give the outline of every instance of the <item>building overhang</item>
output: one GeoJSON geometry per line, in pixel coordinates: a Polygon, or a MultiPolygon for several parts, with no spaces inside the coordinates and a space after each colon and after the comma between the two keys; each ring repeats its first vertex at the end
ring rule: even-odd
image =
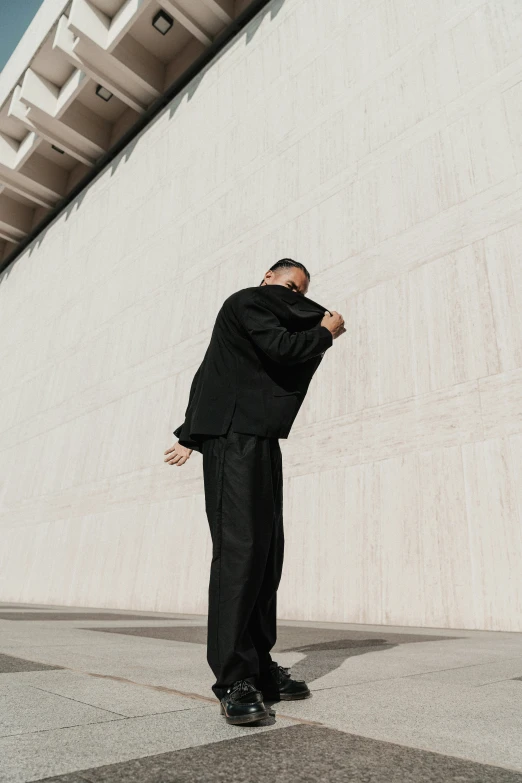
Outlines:
{"type": "Polygon", "coordinates": [[[0,269],[5,268],[22,250],[186,84],[269,0],[44,0],[43,4],[0,75],[0,269]]]}

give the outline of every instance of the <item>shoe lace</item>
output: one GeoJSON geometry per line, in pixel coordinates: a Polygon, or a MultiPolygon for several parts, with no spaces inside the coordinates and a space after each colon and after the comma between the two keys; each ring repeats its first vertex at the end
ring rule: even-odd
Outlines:
{"type": "Polygon", "coordinates": [[[244,679],[241,679],[235,682],[231,690],[235,692],[243,693],[244,692],[251,692],[256,690],[252,683],[244,679]]]}
{"type": "Polygon", "coordinates": [[[286,667],[279,665],[277,665],[273,667],[274,671],[274,673],[278,679],[285,679],[289,677],[290,675],[290,668],[292,667],[286,667]]]}

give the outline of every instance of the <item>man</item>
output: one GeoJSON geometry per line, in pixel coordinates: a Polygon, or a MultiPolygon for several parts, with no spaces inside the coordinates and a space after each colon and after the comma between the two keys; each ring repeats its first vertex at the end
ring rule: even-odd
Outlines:
{"type": "Polygon", "coordinates": [[[304,265],[290,259],[280,259],[266,273],[260,285],[239,290],[227,298],[218,313],[206,353],[192,381],[184,422],[174,432],[179,441],[165,452],[167,463],[181,467],[195,450],[202,454],[206,512],[213,546],[209,586],[207,660],[217,680],[211,688],[221,703],[220,709],[229,724],[255,723],[271,714],[263,702],[311,696],[306,682],[291,679],[288,667],[279,666],[269,655],[276,640],[276,595],[282,572],[284,544],[282,505],[283,497],[282,459],[278,438],[287,438],[316,369],[335,338],[345,332],[343,317],[306,298],[310,276],[304,265]]]}

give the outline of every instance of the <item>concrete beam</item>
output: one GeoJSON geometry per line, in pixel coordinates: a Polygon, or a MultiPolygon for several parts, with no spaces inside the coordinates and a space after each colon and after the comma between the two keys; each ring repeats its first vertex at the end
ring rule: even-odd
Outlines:
{"type": "Polygon", "coordinates": [[[87,0],[73,0],[69,13],[68,22],[69,29],[77,36],[84,36],[93,42],[101,49],[106,51],[109,45],[109,33],[111,18],[95,7],[87,0]]]}
{"type": "Polygon", "coordinates": [[[0,236],[11,242],[17,242],[24,238],[31,230],[33,215],[33,209],[8,197],[4,192],[0,196],[0,236]]]}
{"type": "Polygon", "coordinates": [[[174,18],[178,20],[194,37],[206,46],[209,46],[212,42],[212,36],[182,8],[173,0],[158,0],[159,5],[174,18]]]}
{"type": "Polygon", "coordinates": [[[13,170],[20,168],[36,148],[40,142],[37,134],[33,131],[29,131],[21,142],[13,139],[0,131],[0,163],[13,170]]]}
{"type": "Polygon", "coordinates": [[[124,38],[112,52],[112,60],[131,77],[131,73],[141,87],[150,90],[155,97],[162,93],[166,65],[130,35],[124,38]]]}
{"type": "Polygon", "coordinates": [[[76,70],[69,78],[61,88],[57,99],[55,116],[59,118],[63,115],[90,82],[88,75],[83,70],[76,70]]]}
{"type": "MultiPolygon", "coordinates": [[[[108,150],[110,127],[108,123],[82,107],[79,102],[73,103],[69,100],[70,94],[60,103],[61,89],[29,68],[25,73],[21,88],[13,94],[12,113],[19,117],[30,128],[86,165],[93,165],[100,156],[108,150]]],[[[73,79],[72,93],[79,89],[78,83],[73,79]]]]}
{"type": "Polygon", "coordinates": [[[93,44],[81,38],[76,38],[74,45],[74,51],[82,61],[82,68],[100,83],[116,95],[125,103],[137,112],[142,113],[162,92],[156,80],[145,79],[138,75],[134,69],[114,56],[96,48],[93,44]]]}
{"type": "MultiPolygon", "coordinates": [[[[43,194],[53,204],[58,200],[66,195],[67,191],[67,184],[69,176],[69,171],[53,161],[35,151],[18,171],[17,176],[31,182],[33,188],[43,194]]],[[[49,206],[46,203],[41,206],[49,206]]]]}
{"type": "Polygon", "coordinates": [[[0,182],[9,189],[29,199],[40,206],[48,208],[52,207],[65,193],[67,173],[58,166],[35,152],[41,139],[31,130],[22,141],[18,142],[0,132],[0,182]]]}
{"type": "Polygon", "coordinates": [[[19,142],[0,132],[0,163],[3,163],[10,168],[14,169],[19,146],[19,142]]]}
{"type": "Polygon", "coordinates": [[[0,219],[0,239],[4,240],[9,245],[11,245],[10,250],[7,251],[6,256],[12,249],[12,245],[18,244],[20,240],[12,237],[8,230],[4,228],[2,221],[0,219]]]}
{"type": "MultiPolygon", "coordinates": [[[[118,23],[118,30],[112,39],[109,35],[110,19],[89,4],[87,0],[73,0],[69,18],[62,16],[57,26],[53,47],[63,53],[72,64],[89,75],[94,80],[105,87],[136,112],[141,113],[162,93],[165,73],[165,67],[162,62],[131,37],[122,34],[129,29],[130,21],[124,16],[118,23]]],[[[149,4],[149,0],[144,0],[139,9],[140,14],[149,4]]],[[[131,10],[136,0],[128,5],[131,10]]]]}
{"type": "Polygon", "coordinates": [[[93,166],[105,150],[97,144],[89,142],[85,137],[83,132],[79,133],[73,129],[66,126],[62,123],[57,123],[44,113],[32,107],[28,112],[29,119],[40,135],[51,143],[63,150],[82,163],[88,166],[93,166]]]}
{"type": "Polygon", "coordinates": [[[135,111],[142,114],[155,97],[155,93],[151,95],[150,90],[144,89],[138,84],[138,80],[123,72],[108,54],[100,50],[94,45],[75,37],[74,33],[68,27],[68,20],[66,16],[62,16],[58,23],[53,44],[53,48],[65,56],[68,61],[98,84],[102,85],[135,111]]]}
{"type": "Polygon", "coordinates": [[[13,244],[2,238],[0,241],[0,262],[3,262],[12,251],[14,247],[13,244]]]}
{"type": "MultiPolygon", "coordinates": [[[[73,0],[69,15],[68,28],[79,39],[73,43],[73,51],[82,59],[82,51],[88,60],[92,61],[88,51],[85,51],[85,45],[94,45],[97,57],[103,53],[105,57],[98,67],[104,68],[104,64],[113,60],[113,69],[119,70],[124,85],[133,79],[143,89],[148,90],[152,99],[158,97],[162,90],[165,68],[163,63],[131,36],[120,35],[122,31],[118,24],[115,36],[110,35],[111,19],[94,7],[86,0],[73,0]]],[[[131,25],[127,19],[126,30],[131,25]]]]}
{"type": "Polygon", "coordinates": [[[111,53],[123,39],[137,20],[152,4],[153,0],[127,0],[120,8],[113,18],[102,12],[88,0],[73,0],[69,13],[69,26],[75,35],[87,38],[97,45],[102,50],[111,53]]]}
{"type": "Polygon", "coordinates": [[[15,168],[20,169],[37,149],[41,142],[40,137],[33,131],[29,131],[19,145],[15,161],[15,168]]]}
{"type": "Polygon", "coordinates": [[[220,21],[227,25],[231,23],[234,17],[233,0],[200,0],[220,21]]]}
{"type": "Polygon", "coordinates": [[[41,207],[52,208],[61,196],[48,191],[50,190],[41,185],[29,176],[24,175],[17,171],[13,171],[6,168],[0,163],[0,182],[9,189],[25,197],[41,207]]]}
{"type": "Polygon", "coordinates": [[[110,52],[114,50],[142,14],[152,6],[153,0],[127,0],[118,11],[111,21],[109,29],[107,51],[110,52]]]}

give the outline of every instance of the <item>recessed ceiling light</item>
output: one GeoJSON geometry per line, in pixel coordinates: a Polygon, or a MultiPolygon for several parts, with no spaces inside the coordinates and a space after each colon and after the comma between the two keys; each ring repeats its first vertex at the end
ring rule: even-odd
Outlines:
{"type": "Polygon", "coordinates": [[[109,101],[110,99],[113,95],[110,91],[101,85],[98,85],[96,89],[96,94],[105,101],[109,101]]]}
{"type": "Polygon", "coordinates": [[[164,11],[160,9],[153,18],[152,24],[160,33],[164,35],[170,30],[173,25],[173,18],[164,11]]]}

